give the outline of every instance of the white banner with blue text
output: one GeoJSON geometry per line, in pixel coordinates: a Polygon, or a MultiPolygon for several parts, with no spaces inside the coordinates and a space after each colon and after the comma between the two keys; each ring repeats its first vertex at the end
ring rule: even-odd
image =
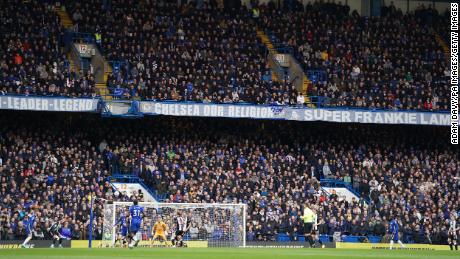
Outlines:
{"type": "Polygon", "coordinates": [[[282,106],[244,105],[226,104],[178,103],[172,102],[161,102],[141,101],[138,111],[144,114],[177,116],[195,116],[206,117],[239,118],[266,119],[276,119],[302,121],[318,121],[350,123],[402,124],[425,125],[431,125],[450,126],[450,117],[448,113],[423,112],[395,111],[383,111],[361,110],[347,109],[305,108],[282,106]]]}
{"type": "Polygon", "coordinates": [[[79,98],[70,98],[48,97],[39,97],[17,96],[0,96],[0,109],[22,110],[41,111],[52,111],[75,112],[89,112],[96,111],[98,106],[99,99],[79,98]]]}

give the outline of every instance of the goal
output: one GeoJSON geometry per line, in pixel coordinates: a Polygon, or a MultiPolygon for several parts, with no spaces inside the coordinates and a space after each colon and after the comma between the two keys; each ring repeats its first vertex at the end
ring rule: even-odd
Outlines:
{"type": "MultiPolygon", "coordinates": [[[[141,229],[138,233],[138,237],[141,241],[139,246],[153,246],[156,244],[151,241],[152,237],[152,228],[159,215],[168,227],[166,235],[170,241],[176,230],[175,219],[179,213],[187,215],[190,227],[185,236],[184,239],[188,247],[245,247],[246,243],[246,204],[186,203],[163,203],[141,202],[138,204],[144,208],[144,218],[141,229]]],[[[132,203],[130,202],[115,202],[111,203],[106,203],[104,207],[103,230],[103,240],[101,246],[110,247],[114,245],[118,230],[116,224],[122,213],[128,210],[132,203]]],[[[168,245],[167,242],[163,245],[168,245]]]]}

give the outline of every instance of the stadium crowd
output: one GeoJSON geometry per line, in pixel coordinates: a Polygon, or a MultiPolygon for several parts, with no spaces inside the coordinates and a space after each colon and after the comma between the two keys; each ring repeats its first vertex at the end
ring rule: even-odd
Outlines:
{"type": "Polygon", "coordinates": [[[192,3],[180,6],[177,1],[136,1],[126,0],[114,2],[110,6],[102,5],[96,0],[79,3],[69,8],[80,31],[95,33],[101,36],[100,45],[108,60],[114,61],[114,71],[108,80],[108,86],[116,98],[138,98],[156,100],[169,100],[225,103],[234,102],[246,102],[262,104],[297,104],[297,90],[287,81],[273,82],[265,56],[266,48],[257,37],[256,28],[248,10],[242,6],[229,10],[219,9],[216,2],[203,2],[197,6],[192,3]]]}
{"type": "MultiPolygon", "coordinates": [[[[30,124],[25,122],[13,123],[14,119],[8,116],[0,116],[2,128],[0,134],[0,240],[10,240],[23,239],[27,236],[23,222],[24,216],[34,211],[38,218],[35,236],[39,238],[52,239],[48,230],[53,222],[64,220],[71,228],[71,239],[89,239],[89,207],[91,195],[103,198],[113,195],[112,188],[105,179],[109,174],[105,166],[106,162],[96,148],[85,136],[72,131],[53,131],[48,128],[49,124],[43,124],[32,118],[30,124]]],[[[102,239],[102,219],[101,202],[96,202],[94,211],[95,215],[93,237],[97,239],[102,239]]],[[[119,200],[127,199],[120,195],[119,200]]]]}
{"type": "Polygon", "coordinates": [[[63,32],[59,19],[54,10],[54,1],[21,1],[21,3],[9,0],[0,2],[0,95],[9,94],[79,97],[84,96],[95,96],[94,85],[94,80],[91,74],[82,74],[77,71],[70,71],[70,63],[64,51],[63,32]]]}
{"type": "MultiPolygon", "coordinates": [[[[349,106],[367,108],[428,110],[449,110],[448,68],[445,55],[435,37],[440,22],[448,20],[429,7],[405,15],[391,4],[383,7],[381,17],[363,17],[342,3],[318,2],[304,6],[298,1],[286,1],[281,9],[273,2],[261,5],[252,0],[248,7],[237,4],[222,7],[215,1],[110,1],[90,0],[81,2],[71,1],[63,3],[74,24],[70,31],[94,34],[98,47],[112,66],[112,72],[106,83],[115,98],[229,103],[234,102],[293,105],[303,100],[291,81],[296,79],[287,77],[273,80],[266,54],[266,47],[257,36],[258,28],[274,36],[274,42],[291,47],[294,55],[307,71],[315,71],[319,73],[311,79],[313,83],[308,90],[309,96],[319,96],[323,106],[349,106]]],[[[55,11],[55,1],[39,1],[33,0],[15,4],[11,1],[2,2],[0,30],[2,34],[0,56],[0,94],[52,95],[69,96],[96,96],[94,77],[90,72],[70,71],[64,40],[64,30],[55,11]]]]}
{"type": "MultiPolygon", "coordinates": [[[[248,204],[247,240],[275,240],[279,234],[286,234],[294,241],[304,233],[300,216],[305,205],[315,208],[319,216],[318,230],[320,234],[332,235],[337,231],[343,235],[384,236],[391,216],[398,216],[402,223],[401,230],[404,242],[433,243],[446,243],[448,213],[459,211],[459,170],[457,153],[447,142],[447,131],[443,128],[396,126],[333,124],[305,124],[294,122],[215,120],[211,123],[208,119],[154,117],[137,121],[117,120],[102,120],[96,115],[78,115],[10,113],[0,113],[0,203],[1,239],[20,239],[25,234],[20,219],[30,208],[40,215],[36,230],[45,232],[49,220],[64,215],[69,223],[73,239],[86,239],[89,233],[89,199],[91,192],[98,197],[109,200],[130,200],[122,193],[115,195],[106,177],[116,173],[134,174],[139,176],[158,193],[166,196],[165,202],[242,202],[248,204]],[[348,183],[361,194],[361,199],[348,202],[336,195],[322,192],[320,182],[322,178],[337,179],[348,183]]],[[[102,236],[102,202],[96,202],[93,234],[99,240],[102,236]]],[[[193,223],[198,233],[212,233],[212,226],[203,221],[193,223]]]]}
{"type": "Polygon", "coordinates": [[[391,109],[448,110],[450,93],[448,83],[450,73],[444,52],[436,39],[437,22],[446,20],[430,7],[420,6],[415,12],[404,14],[392,4],[382,7],[382,17],[364,17],[339,2],[317,2],[304,6],[298,1],[293,1],[299,3],[290,10],[275,9],[273,5],[260,6],[261,13],[260,24],[267,32],[275,37],[277,42],[292,48],[296,57],[303,65],[306,70],[321,71],[326,76],[314,79],[308,95],[327,97],[330,106],[347,106],[391,109]]]}

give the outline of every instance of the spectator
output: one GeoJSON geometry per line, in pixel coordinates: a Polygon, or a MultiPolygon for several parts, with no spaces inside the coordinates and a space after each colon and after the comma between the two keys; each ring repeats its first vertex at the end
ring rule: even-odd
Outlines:
{"type": "Polygon", "coordinates": [[[199,234],[199,230],[196,224],[196,223],[193,222],[189,230],[190,237],[193,239],[198,239],[199,235],[197,234],[199,234]]]}
{"type": "MultiPolygon", "coordinates": [[[[293,48],[294,55],[300,62],[306,71],[314,71],[309,78],[313,85],[308,89],[309,94],[324,97],[325,101],[322,105],[333,106],[348,106],[385,109],[449,110],[448,75],[444,73],[448,67],[440,45],[436,42],[434,32],[448,29],[448,15],[439,15],[431,9],[422,7],[414,12],[405,14],[394,8],[382,7],[382,17],[364,17],[355,12],[350,13],[350,7],[339,3],[319,2],[309,3],[301,8],[287,10],[269,9],[261,9],[260,25],[271,33],[275,43],[293,48]],[[323,80],[317,80],[317,74],[322,74],[323,80]],[[430,105],[435,95],[437,101],[430,105]],[[384,37],[388,41],[381,41],[384,37]]],[[[297,5],[303,5],[298,0],[297,5]]]]}
{"type": "MultiPolygon", "coordinates": [[[[273,240],[281,233],[288,233],[293,241],[302,231],[300,227],[301,204],[310,204],[316,207],[322,229],[331,235],[336,232],[369,235],[383,235],[389,218],[393,215],[400,215],[403,221],[401,230],[409,226],[415,233],[405,233],[418,242],[442,242],[446,223],[443,216],[459,209],[458,182],[459,171],[456,151],[447,142],[449,132],[446,128],[343,124],[299,124],[295,122],[232,120],[209,123],[210,119],[163,117],[134,121],[104,120],[84,114],[54,114],[43,116],[39,114],[1,112],[0,121],[6,122],[0,130],[0,156],[3,162],[0,168],[0,221],[2,225],[0,237],[10,239],[22,238],[25,232],[20,219],[25,209],[30,207],[44,215],[44,224],[59,215],[65,215],[69,220],[70,237],[78,236],[78,229],[83,240],[92,232],[94,238],[102,238],[103,229],[102,204],[96,201],[93,229],[89,229],[89,196],[94,195],[109,200],[129,201],[130,197],[114,191],[106,180],[112,173],[120,173],[122,167],[143,179],[148,186],[165,186],[159,192],[170,202],[211,203],[247,203],[247,230],[256,240],[273,240]],[[310,168],[323,168],[327,161],[334,179],[349,174],[357,191],[363,194],[359,200],[345,201],[334,195],[327,198],[320,194],[321,184],[310,168]],[[99,145],[104,138],[107,145],[101,153],[99,145]],[[365,158],[374,163],[363,166],[365,158]],[[370,194],[372,203],[363,202],[370,194]],[[238,167],[242,169],[239,174],[234,173],[238,167]],[[114,161],[111,152],[119,158],[114,161]]],[[[207,216],[199,216],[192,220],[198,229],[215,239],[224,239],[226,228],[207,216]]],[[[137,192],[136,198],[143,197],[137,192]]]]}
{"type": "Polygon", "coordinates": [[[30,1],[18,3],[9,0],[1,4],[0,15],[1,19],[0,28],[2,35],[0,42],[0,93],[55,96],[84,97],[95,97],[94,79],[92,73],[82,74],[70,70],[70,63],[65,54],[61,52],[63,46],[59,39],[63,37],[63,29],[56,14],[53,10],[53,6],[48,5],[48,1],[30,1]]]}

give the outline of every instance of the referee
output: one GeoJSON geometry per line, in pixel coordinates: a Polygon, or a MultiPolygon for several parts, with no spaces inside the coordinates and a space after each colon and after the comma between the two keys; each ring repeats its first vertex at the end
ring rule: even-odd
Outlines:
{"type": "Polygon", "coordinates": [[[303,216],[301,216],[301,220],[302,218],[304,222],[304,232],[306,241],[308,241],[310,245],[310,247],[315,247],[315,243],[312,237],[313,232],[316,227],[317,221],[317,216],[315,212],[306,205],[305,204],[303,216]]]}

